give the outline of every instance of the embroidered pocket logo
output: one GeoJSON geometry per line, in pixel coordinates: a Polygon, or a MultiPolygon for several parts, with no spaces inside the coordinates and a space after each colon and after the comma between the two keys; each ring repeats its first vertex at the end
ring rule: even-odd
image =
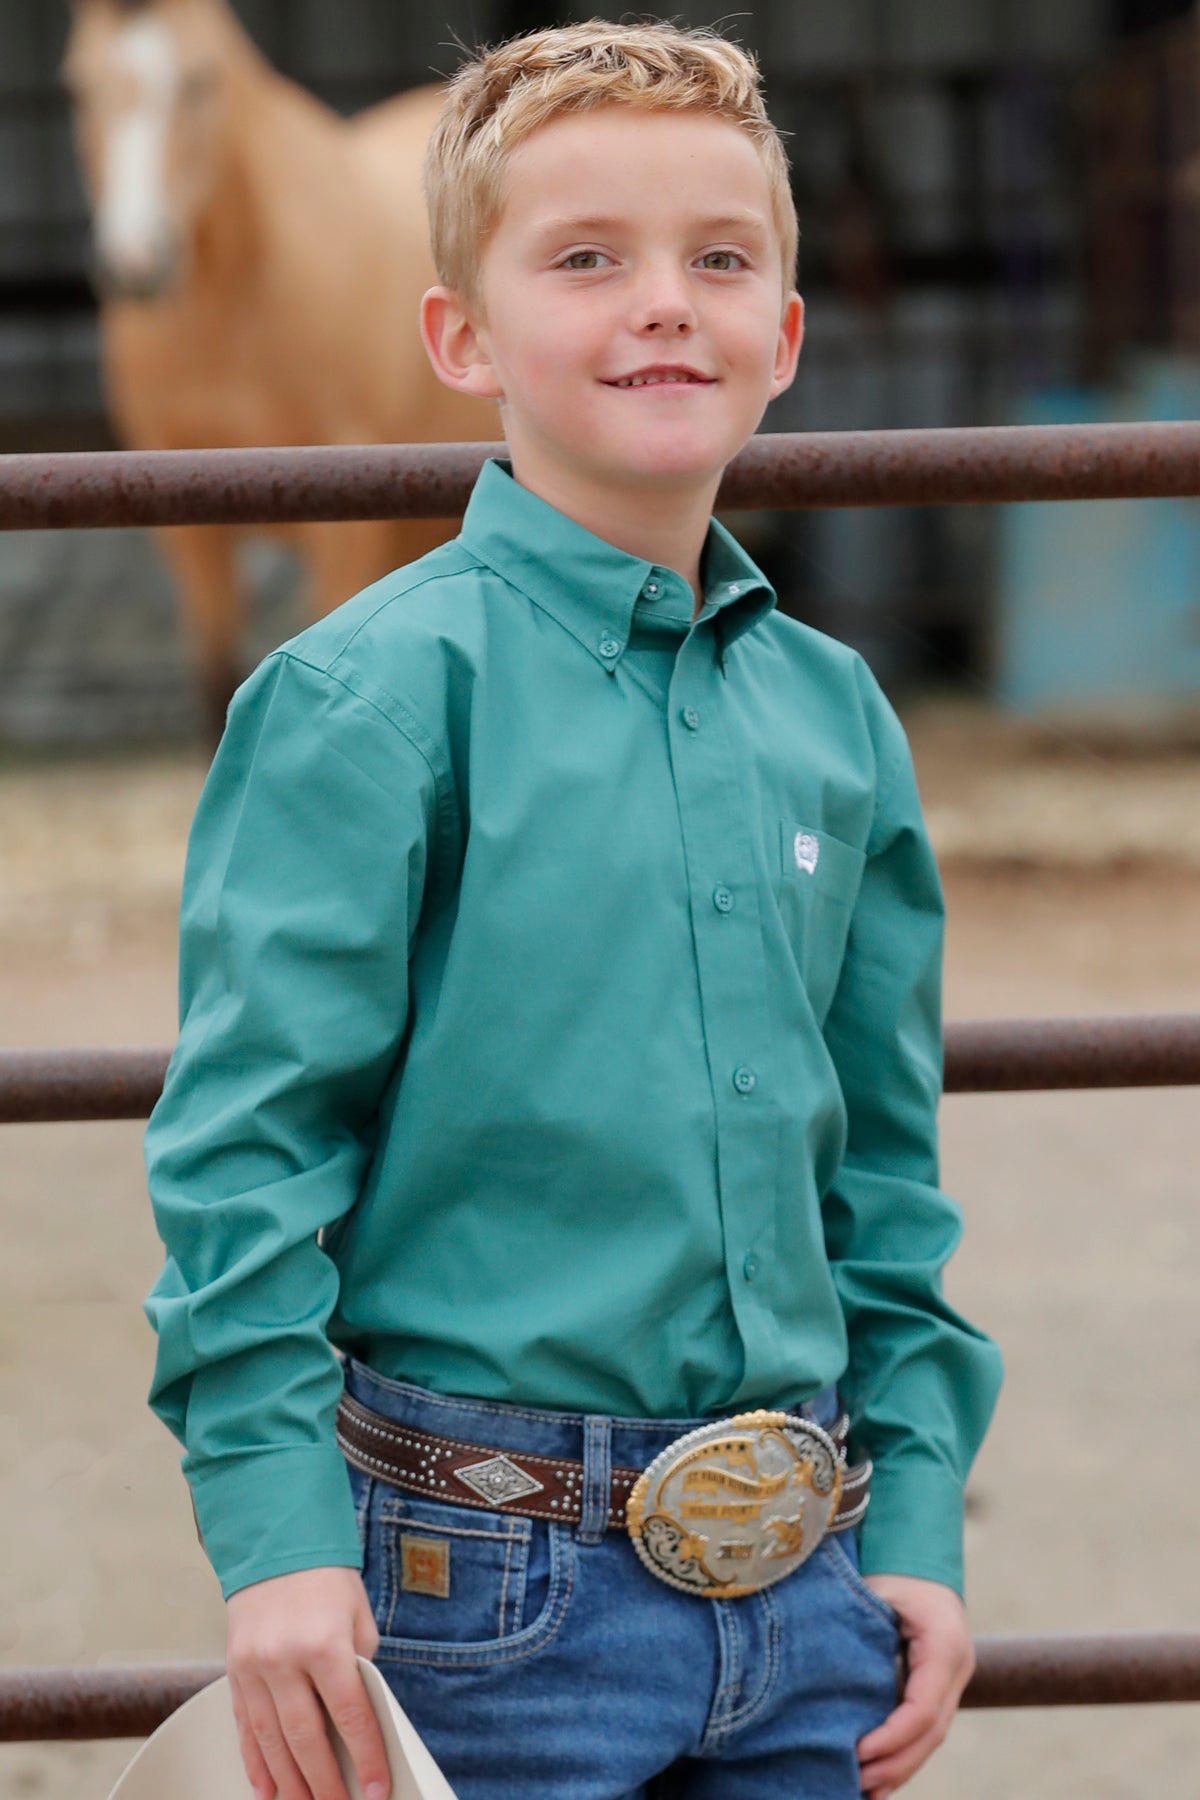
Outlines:
{"type": "Polygon", "coordinates": [[[450,1591],[450,1544],[448,1539],[438,1537],[400,1533],[401,1568],[401,1590],[433,1597],[448,1598],[450,1591]]]}
{"type": "Polygon", "coordinates": [[[793,851],[796,864],[800,870],[811,875],[817,868],[820,852],[819,841],[813,834],[798,830],[793,841],[793,851]]]}

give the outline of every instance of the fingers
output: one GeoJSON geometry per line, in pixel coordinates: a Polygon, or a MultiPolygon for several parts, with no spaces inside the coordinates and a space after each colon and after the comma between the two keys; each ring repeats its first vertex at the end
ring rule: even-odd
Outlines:
{"type": "MultiPolygon", "coordinates": [[[[873,1800],[883,1800],[912,1776],[945,1740],[955,1709],[950,1708],[944,1715],[940,1713],[931,1721],[926,1713],[914,1714],[905,1724],[903,1737],[896,1740],[890,1748],[860,1761],[860,1778],[863,1793],[873,1800]]],[[[894,1712],[887,1724],[898,1718],[894,1712]]]]}
{"type": "Polygon", "coordinates": [[[940,1696],[925,1697],[915,1690],[911,1681],[904,1698],[881,1726],[861,1740],[858,1747],[860,1759],[864,1764],[897,1753],[935,1729],[945,1714],[952,1716],[953,1704],[938,1704],[940,1696]]]}
{"type": "Polygon", "coordinates": [[[345,1743],[365,1800],[384,1800],[390,1789],[390,1775],[382,1734],[356,1663],[318,1657],[309,1660],[307,1670],[266,1666],[230,1677],[243,1762],[250,1782],[262,1800],[344,1800],[349,1800],[329,1736],[330,1720],[345,1743]]]}
{"type": "Polygon", "coordinates": [[[319,1691],[330,1719],[346,1746],[365,1800],[385,1800],[390,1788],[390,1776],[383,1736],[357,1665],[339,1661],[330,1665],[327,1673],[319,1667],[316,1671],[319,1691]]]}
{"type": "Polygon", "coordinates": [[[229,1678],[240,1750],[248,1780],[260,1800],[271,1800],[276,1791],[276,1786],[252,1728],[240,1684],[231,1673],[229,1678]]]}
{"type": "Polygon", "coordinates": [[[912,1668],[902,1701],[881,1726],[863,1738],[858,1745],[861,1789],[874,1800],[883,1800],[910,1778],[943,1742],[949,1730],[960,1696],[972,1672],[974,1657],[968,1643],[965,1650],[957,1647],[943,1654],[929,1654],[912,1668]]]}
{"type": "Polygon", "coordinates": [[[860,1770],[861,1793],[869,1800],[887,1800],[918,1771],[943,1742],[946,1734],[945,1730],[939,1730],[915,1741],[905,1755],[874,1765],[868,1765],[860,1770]]]}
{"type": "Polygon", "coordinates": [[[342,1565],[307,1569],[253,1583],[229,1596],[226,1660],[243,1763],[252,1787],[267,1800],[349,1800],[330,1737],[331,1721],[344,1742],[365,1800],[387,1800],[391,1784],[383,1736],[355,1658],[357,1653],[371,1658],[378,1644],[378,1633],[359,1571],[342,1565]]]}
{"type": "MultiPolygon", "coordinates": [[[[260,1800],[271,1800],[276,1793],[280,1800],[312,1800],[312,1790],[290,1750],[271,1689],[265,1681],[249,1675],[236,1682],[242,1711],[238,1717],[239,1740],[247,1773],[260,1800]]],[[[331,1789],[327,1800],[346,1800],[345,1796],[331,1789]]],[[[235,1678],[231,1675],[231,1688],[235,1687],[235,1678]]]]}

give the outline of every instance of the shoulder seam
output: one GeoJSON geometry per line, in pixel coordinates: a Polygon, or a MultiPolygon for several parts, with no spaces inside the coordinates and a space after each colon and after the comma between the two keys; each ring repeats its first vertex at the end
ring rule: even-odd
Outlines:
{"type": "MultiPolygon", "coordinates": [[[[418,580],[409,585],[396,588],[381,597],[371,613],[361,620],[347,638],[340,644],[330,660],[327,672],[332,673],[333,666],[347,651],[357,638],[375,619],[381,611],[394,602],[420,591],[424,586],[452,575],[465,573],[470,567],[478,565],[478,559],[464,547],[467,561],[462,568],[427,572],[418,580]]],[[[320,669],[320,665],[308,661],[307,666],[320,669]]],[[[439,545],[437,549],[448,548],[439,545]]]]}
{"type": "Polygon", "coordinates": [[[440,808],[446,806],[451,813],[455,812],[448,768],[441,767],[436,744],[419,719],[394,696],[374,688],[372,684],[351,682],[342,675],[297,653],[294,649],[282,648],[273,654],[289,660],[334,683],[353,695],[377,713],[403,737],[426,763],[433,778],[440,808]]]}

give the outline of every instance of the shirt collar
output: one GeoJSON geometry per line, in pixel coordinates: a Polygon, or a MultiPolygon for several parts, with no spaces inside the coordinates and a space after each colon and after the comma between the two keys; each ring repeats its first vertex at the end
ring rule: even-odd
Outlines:
{"type": "MultiPolygon", "coordinates": [[[[608,673],[614,672],[629,641],[636,607],[640,618],[661,609],[663,617],[690,618],[692,593],[679,573],[628,554],[586,529],[514,479],[509,461],[489,457],[480,471],[464,516],[460,537],[466,548],[564,626],[608,673]]],[[[722,663],[726,645],[770,611],[777,599],[764,575],[728,531],[712,519],[701,559],[704,602],[695,624],[713,622],[722,663]]]]}

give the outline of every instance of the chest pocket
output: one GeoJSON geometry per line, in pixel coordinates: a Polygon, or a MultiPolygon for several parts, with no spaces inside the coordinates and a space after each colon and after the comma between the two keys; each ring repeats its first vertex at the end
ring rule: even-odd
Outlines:
{"type": "Polygon", "coordinates": [[[851,918],[866,861],[865,853],[837,838],[794,821],[782,821],[780,827],[780,873],[778,893],[783,923],[803,982],[818,1023],[823,1024],[833,997],[841,970],[851,918]]]}

